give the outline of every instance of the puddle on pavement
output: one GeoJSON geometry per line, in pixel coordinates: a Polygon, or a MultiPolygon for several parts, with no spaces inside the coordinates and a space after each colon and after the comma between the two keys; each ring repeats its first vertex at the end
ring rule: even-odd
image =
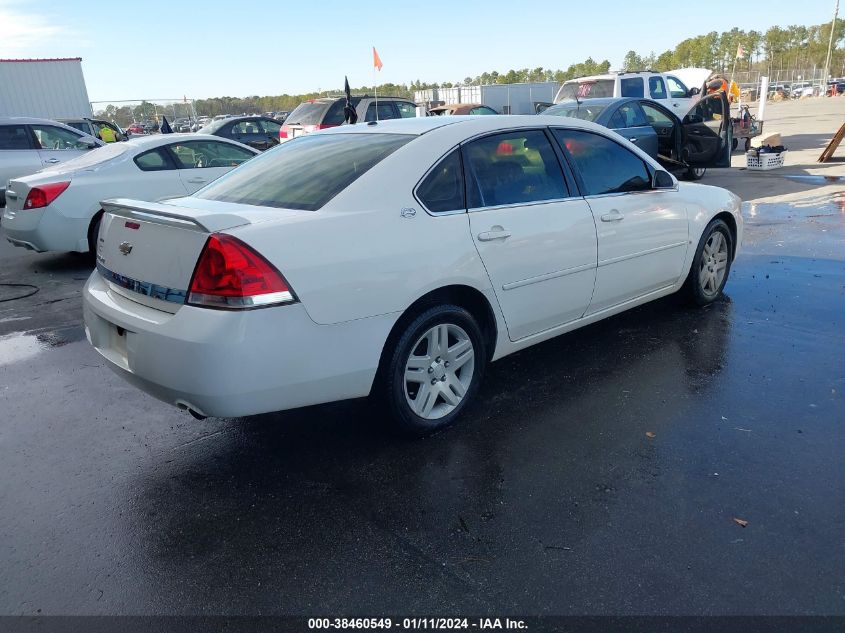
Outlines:
{"type": "Polygon", "coordinates": [[[742,209],[744,217],[750,221],[759,223],[785,221],[795,218],[805,218],[838,217],[845,220],[845,191],[817,195],[809,195],[802,198],[786,202],[745,202],[742,209]]]}
{"type": "Polygon", "coordinates": [[[803,182],[815,184],[823,184],[845,182],[845,176],[835,176],[813,175],[785,175],[784,178],[800,182],[803,182]]]}
{"type": "Polygon", "coordinates": [[[18,332],[0,337],[0,367],[32,358],[41,352],[66,345],[84,337],[84,330],[78,327],[74,327],[63,330],[36,334],[18,332]]]}

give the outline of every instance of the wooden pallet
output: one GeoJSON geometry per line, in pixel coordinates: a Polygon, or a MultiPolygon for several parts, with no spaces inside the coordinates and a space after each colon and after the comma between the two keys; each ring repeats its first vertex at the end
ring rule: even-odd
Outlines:
{"type": "Polygon", "coordinates": [[[827,162],[832,156],[845,136],[845,124],[843,124],[831,140],[820,156],[818,160],[819,163],[827,162]]]}

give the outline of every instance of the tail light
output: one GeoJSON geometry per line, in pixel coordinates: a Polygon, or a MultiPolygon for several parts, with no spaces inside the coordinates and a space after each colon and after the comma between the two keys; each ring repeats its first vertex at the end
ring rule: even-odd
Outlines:
{"type": "Polygon", "coordinates": [[[214,234],[209,237],[201,253],[192,277],[186,304],[197,306],[230,309],[245,309],[297,302],[296,297],[280,272],[263,257],[250,247],[233,236],[222,234],[214,234]]]}
{"type": "Polygon", "coordinates": [[[24,209],[34,209],[46,207],[51,203],[70,186],[70,181],[51,183],[32,188],[29,192],[23,206],[24,209]]]}
{"type": "Polygon", "coordinates": [[[313,126],[313,130],[316,131],[327,129],[340,126],[338,125],[340,124],[318,124],[313,126]]]}
{"type": "Polygon", "coordinates": [[[279,138],[282,139],[287,139],[288,137],[288,130],[289,130],[288,126],[282,126],[280,129],[279,134],[279,138]]]}

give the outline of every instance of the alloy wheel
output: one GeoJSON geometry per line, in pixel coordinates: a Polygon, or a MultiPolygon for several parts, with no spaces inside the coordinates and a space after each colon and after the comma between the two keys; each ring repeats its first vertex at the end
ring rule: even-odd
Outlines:
{"type": "Polygon", "coordinates": [[[405,364],[404,381],[404,391],[408,405],[415,414],[423,419],[434,420],[446,416],[458,406],[464,398],[471,384],[475,368],[475,350],[471,339],[464,329],[454,324],[440,323],[427,330],[415,343],[405,364]]]}
{"type": "Polygon", "coordinates": [[[719,230],[715,230],[711,234],[704,246],[702,253],[698,279],[702,293],[708,297],[716,295],[720,290],[726,274],[728,259],[728,243],[723,234],[719,230]]]}

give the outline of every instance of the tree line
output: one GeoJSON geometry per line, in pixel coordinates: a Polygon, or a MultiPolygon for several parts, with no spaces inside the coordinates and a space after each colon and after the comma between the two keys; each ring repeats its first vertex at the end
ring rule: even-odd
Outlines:
{"type": "MultiPolygon", "coordinates": [[[[737,70],[757,70],[770,72],[777,69],[823,67],[826,57],[831,25],[827,23],[813,26],[792,25],[785,27],[774,26],[765,31],[733,29],[719,33],[714,31],[683,40],[672,49],[659,53],[642,54],[631,49],[622,60],[621,70],[638,70],[649,69],[664,71],[682,67],[703,67],[724,72],[732,70],[739,46],[745,53],[743,58],[735,61],[737,70]]],[[[461,80],[427,83],[417,79],[406,84],[379,84],[378,94],[412,99],[415,91],[465,85],[518,83],[547,81],[562,82],[580,76],[607,73],[611,66],[609,60],[597,61],[589,57],[582,62],[571,65],[565,69],[527,68],[504,71],[488,71],[474,77],[467,76],[461,80]]],[[[291,95],[232,97],[227,96],[195,100],[194,105],[197,116],[215,116],[221,114],[255,114],[265,112],[290,111],[304,101],[330,95],[343,95],[342,87],[329,91],[291,95]]],[[[98,114],[103,114],[123,125],[134,120],[140,120],[139,114],[151,119],[155,112],[152,104],[145,103],[134,108],[109,106],[98,114]]],[[[833,75],[845,75],[845,50],[838,47],[845,37],[845,21],[838,20],[835,27],[831,71],[833,75]]],[[[373,86],[362,86],[352,89],[355,94],[374,94],[373,86]]],[[[187,116],[177,104],[165,112],[169,116],[187,116]]]]}

